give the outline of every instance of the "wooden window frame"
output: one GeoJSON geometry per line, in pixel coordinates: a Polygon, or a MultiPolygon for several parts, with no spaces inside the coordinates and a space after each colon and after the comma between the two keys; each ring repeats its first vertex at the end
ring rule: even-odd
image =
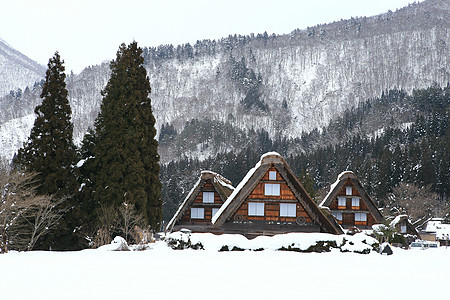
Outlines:
{"type": "Polygon", "coordinates": [[[358,198],[352,198],[352,209],[359,210],[360,208],[360,199],[358,198]],[[354,202],[357,201],[357,203],[354,202]]]}
{"type": "Polygon", "coordinates": [[[297,215],[297,205],[294,203],[280,203],[279,216],[282,217],[296,217],[297,215]]]}
{"type": "Polygon", "coordinates": [[[281,185],[278,183],[265,183],[264,186],[264,195],[267,196],[280,196],[281,194],[281,185]],[[275,186],[277,186],[277,189],[274,189],[275,186]]]}
{"type": "Polygon", "coordinates": [[[205,214],[204,212],[204,208],[191,208],[191,219],[194,219],[199,220],[204,219],[205,214]],[[202,215],[202,217],[199,217],[199,215],[202,215]],[[201,212],[201,214],[198,213],[201,212]],[[195,212],[197,213],[194,213],[195,212]]]}
{"type": "Polygon", "coordinates": [[[215,193],[210,191],[203,191],[202,198],[202,202],[205,203],[214,203],[214,201],[215,193]],[[211,199],[211,193],[212,195],[212,202],[211,199]],[[207,195],[208,195],[208,197],[204,197],[207,195]],[[208,201],[205,201],[206,200],[208,201]]]}
{"type": "Polygon", "coordinates": [[[265,206],[263,202],[249,202],[248,205],[248,216],[265,216],[265,206]]]}
{"type": "Polygon", "coordinates": [[[405,234],[407,233],[407,225],[405,224],[401,224],[400,227],[400,233],[405,234]]]}
{"type": "Polygon", "coordinates": [[[345,192],[346,196],[351,196],[353,192],[353,190],[351,186],[346,186],[345,188],[346,190],[346,194],[345,192]]]}
{"type": "Polygon", "coordinates": [[[354,213],[354,219],[355,225],[365,225],[367,224],[367,220],[368,218],[367,213],[363,213],[358,212],[354,213]],[[365,216],[365,220],[361,220],[362,218],[360,217],[364,215],[365,216]],[[358,219],[357,217],[358,215],[358,219]]]}
{"type": "Polygon", "coordinates": [[[269,180],[277,180],[277,172],[275,171],[269,171],[269,180]]]}
{"type": "Polygon", "coordinates": [[[338,198],[337,202],[338,200],[338,209],[346,209],[347,199],[348,198],[342,197],[338,197],[337,200],[338,198]],[[341,201],[344,201],[344,205],[342,205],[341,201]]]}

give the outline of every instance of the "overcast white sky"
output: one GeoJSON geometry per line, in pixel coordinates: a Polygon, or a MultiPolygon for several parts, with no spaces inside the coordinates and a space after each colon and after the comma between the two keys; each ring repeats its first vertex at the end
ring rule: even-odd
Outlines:
{"type": "Polygon", "coordinates": [[[278,34],[288,33],[297,28],[303,29],[309,26],[359,16],[370,16],[403,7],[414,0],[247,0],[59,0],[2,0],[0,6],[0,37],[17,50],[44,65],[57,49],[65,61],[66,70],[78,73],[85,67],[113,59],[121,42],[129,43],[136,40],[141,47],[172,43],[174,45],[190,42],[191,44],[200,39],[216,39],[233,34],[263,33],[265,31],[278,34]]]}

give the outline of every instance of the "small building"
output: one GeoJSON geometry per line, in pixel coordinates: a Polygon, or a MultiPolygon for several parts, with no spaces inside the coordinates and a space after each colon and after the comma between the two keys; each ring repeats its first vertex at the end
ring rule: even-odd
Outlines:
{"type": "Polygon", "coordinates": [[[208,171],[202,171],[200,177],[192,189],[184,200],[175,214],[166,227],[166,232],[177,231],[183,228],[189,229],[192,232],[216,232],[217,230],[212,226],[211,219],[234,190],[231,181],[214,172],[208,171]]]}
{"type": "Polygon", "coordinates": [[[228,199],[213,218],[212,222],[217,229],[224,233],[242,234],[250,238],[260,235],[271,235],[294,232],[324,232],[336,234],[343,233],[341,228],[331,216],[327,217],[311,198],[283,158],[278,153],[270,152],[263,155],[254,168],[250,170],[228,199]]]}
{"type": "Polygon", "coordinates": [[[421,231],[420,234],[423,240],[431,241],[435,241],[439,242],[441,246],[450,246],[450,224],[444,224],[442,218],[432,218],[427,222],[425,230],[421,231]]]}
{"type": "Polygon", "coordinates": [[[391,222],[390,225],[395,228],[396,228],[398,232],[405,236],[409,235],[414,236],[419,239],[421,239],[420,235],[416,229],[412,224],[409,219],[408,215],[402,214],[404,215],[399,215],[394,218],[391,222]]]}
{"type": "Polygon", "coordinates": [[[384,218],[363,187],[361,183],[352,171],[346,171],[339,174],[337,181],[331,185],[329,192],[320,204],[320,207],[325,207],[329,208],[332,214],[342,226],[342,227],[347,228],[355,226],[361,229],[371,229],[371,225],[382,223],[384,218]]]}

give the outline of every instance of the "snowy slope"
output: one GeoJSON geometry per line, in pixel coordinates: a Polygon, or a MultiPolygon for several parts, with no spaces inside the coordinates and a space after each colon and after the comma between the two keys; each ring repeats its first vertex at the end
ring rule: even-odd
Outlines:
{"type": "MultiPolygon", "coordinates": [[[[450,43],[448,2],[441,0],[428,0],[397,11],[373,17],[351,19],[294,31],[290,34],[270,37],[265,40],[254,38],[243,42],[238,38],[227,38],[217,41],[215,51],[202,53],[189,58],[147,59],[146,65],[152,89],[152,105],[158,128],[165,123],[173,124],[177,130],[181,130],[189,120],[196,118],[200,120],[218,120],[243,130],[264,128],[273,137],[281,135],[295,137],[327,124],[347,109],[357,106],[360,102],[380,95],[386,89],[401,88],[408,92],[417,89],[429,87],[434,83],[444,86],[450,81],[448,47],[450,43]],[[262,77],[261,98],[269,107],[268,113],[245,112],[240,101],[246,96],[231,79],[231,55],[237,62],[244,58],[248,67],[262,77]],[[281,108],[284,100],[288,109],[281,108]]],[[[88,127],[92,125],[98,113],[101,101],[100,92],[107,82],[110,72],[107,64],[86,68],[81,74],[68,77],[67,82],[73,113],[75,143],[79,143],[88,127]]],[[[30,101],[21,106],[20,113],[16,111],[2,117],[3,104],[8,101],[0,100],[0,126],[12,118],[31,114],[38,100],[30,101]]],[[[167,162],[177,157],[170,150],[162,154],[162,161],[167,162]]],[[[0,149],[0,158],[10,159],[13,153],[6,149],[0,149]]],[[[207,157],[209,153],[202,153],[202,157],[207,157]]]]}
{"type": "Polygon", "coordinates": [[[23,91],[28,86],[33,86],[34,83],[43,79],[45,74],[45,67],[30,59],[14,49],[3,40],[0,37],[0,97],[6,95],[12,90],[16,92],[19,88],[23,91]]]}

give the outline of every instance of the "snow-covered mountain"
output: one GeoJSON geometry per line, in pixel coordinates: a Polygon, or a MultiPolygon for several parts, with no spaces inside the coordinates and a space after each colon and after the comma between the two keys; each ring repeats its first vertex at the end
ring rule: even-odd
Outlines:
{"type": "MultiPolygon", "coordinates": [[[[295,31],[286,35],[270,35],[232,36],[216,41],[199,41],[195,45],[165,46],[143,49],[152,89],[152,102],[158,128],[163,124],[171,123],[179,132],[191,119],[219,121],[239,130],[264,129],[273,137],[280,135],[294,137],[326,125],[344,111],[355,106],[369,98],[377,97],[386,89],[397,88],[409,91],[434,84],[445,85],[450,81],[449,54],[449,2],[444,0],[428,0],[396,11],[372,17],[355,18],[295,31]]],[[[101,99],[100,92],[107,82],[110,72],[107,64],[86,68],[80,75],[67,76],[67,84],[73,115],[75,141],[79,143],[88,127],[92,125],[99,110],[101,99]]],[[[11,140],[12,130],[24,131],[32,129],[29,121],[35,105],[39,102],[39,93],[33,89],[13,101],[10,96],[0,99],[0,139],[2,146],[0,157],[9,160],[26,134],[21,134],[6,147],[4,141],[11,140]]],[[[163,163],[175,158],[175,153],[167,149],[162,154],[163,163]]]]}
{"type": "Polygon", "coordinates": [[[0,38],[0,96],[4,96],[12,91],[17,94],[18,89],[24,90],[28,86],[33,86],[34,83],[43,80],[45,73],[45,67],[30,59],[13,48],[0,38]]]}

